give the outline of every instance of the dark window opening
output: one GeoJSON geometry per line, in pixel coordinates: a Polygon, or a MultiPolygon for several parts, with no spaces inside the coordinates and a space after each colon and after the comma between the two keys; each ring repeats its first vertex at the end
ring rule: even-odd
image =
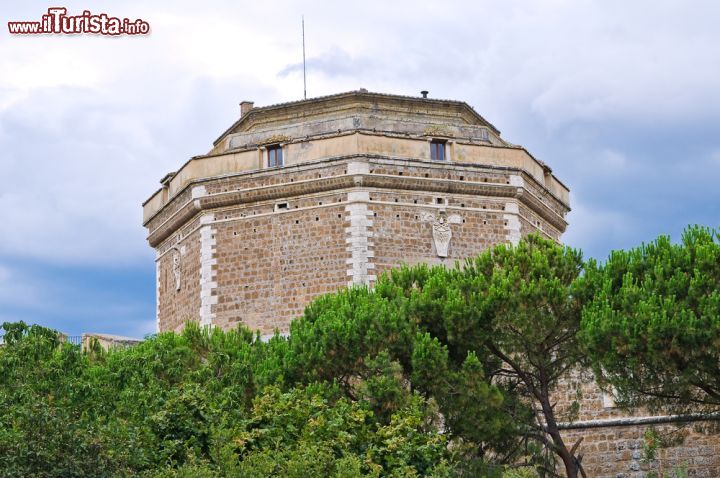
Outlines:
{"type": "Polygon", "coordinates": [[[430,144],[431,150],[431,159],[433,160],[442,161],[446,160],[446,153],[445,149],[446,145],[446,141],[442,140],[432,140],[430,144]]]}
{"type": "Polygon", "coordinates": [[[274,145],[272,146],[268,146],[267,150],[268,154],[268,167],[278,167],[283,166],[283,156],[282,147],[279,145],[274,145]]]}

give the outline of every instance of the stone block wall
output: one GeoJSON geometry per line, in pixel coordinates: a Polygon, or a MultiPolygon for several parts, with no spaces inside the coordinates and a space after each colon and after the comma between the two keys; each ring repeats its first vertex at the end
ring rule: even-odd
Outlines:
{"type": "Polygon", "coordinates": [[[267,336],[275,330],[286,332],[292,319],[298,317],[313,298],[352,284],[372,285],[378,274],[405,263],[442,263],[450,266],[495,244],[518,241],[523,234],[538,231],[556,240],[565,224],[561,216],[545,204],[557,200],[549,196],[540,204],[533,195],[528,203],[521,194],[530,194],[524,185],[534,180],[515,170],[456,164],[452,165],[374,157],[356,157],[208,179],[190,186],[170,202],[160,215],[149,220],[150,239],[157,249],[159,331],[178,330],[187,319],[227,328],[242,324],[267,336]],[[439,247],[437,227],[447,236],[439,247]]]}
{"type": "Polygon", "coordinates": [[[720,476],[720,437],[712,424],[701,422],[683,425],[679,428],[674,425],[639,425],[603,427],[589,429],[565,430],[563,436],[566,442],[573,443],[582,436],[584,439],[579,449],[584,455],[582,462],[588,477],[597,478],[633,478],[668,477],[679,478],[683,477],[714,478],[720,476]],[[651,427],[662,436],[677,437],[679,441],[672,445],[658,449],[654,459],[646,459],[645,447],[648,442],[645,433],[651,427]]]}
{"type": "Polygon", "coordinates": [[[585,371],[574,371],[555,389],[553,401],[556,405],[559,421],[563,423],[562,435],[566,445],[571,446],[579,439],[583,440],[577,451],[584,456],[582,462],[588,477],[601,478],[700,477],[707,478],[720,476],[720,438],[718,422],[698,421],[675,421],[672,416],[660,413],[652,413],[647,410],[624,410],[616,407],[611,392],[604,392],[594,381],[592,373],[585,371]],[[646,433],[650,431],[662,438],[654,457],[646,451],[653,441],[646,433]],[[577,416],[572,417],[570,413],[573,402],[580,404],[577,416]]]}
{"type": "Polygon", "coordinates": [[[156,262],[158,331],[180,331],[186,321],[199,319],[200,301],[200,277],[201,257],[200,250],[201,244],[200,233],[197,229],[180,240],[166,245],[158,255],[156,262]]]}
{"type": "Polygon", "coordinates": [[[276,328],[286,333],[291,319],[300,315],[307,304],[314,297],[337,290],[338,286],[347,282],[345,229],[348,225],[344,202],[337,203],[338,195],[314,197],[315,207],[294,208],[293,201],[287,201],[290,209],[232,220],[221,221],[216,224],[217,251],[216,255],[219,265],[217,275],[217,288],[212,292],[218,297],[213,324],[227,329],[242,324],[263,334],[271,334],[276,328]]]}

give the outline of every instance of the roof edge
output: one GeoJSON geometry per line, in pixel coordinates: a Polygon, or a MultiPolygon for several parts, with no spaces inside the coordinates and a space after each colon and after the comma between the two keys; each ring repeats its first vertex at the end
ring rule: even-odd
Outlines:
{"type": "Polygon", "coordinates": [[[363,89],[359,89],[340,93],[293,101],[273,104],[266,106],[253,108],[249,112],[238,119],[217,138],[213,143],[214,148],[233,131],[239,125],[261,112],[269,111],[319,101],[346,98],[355,96],[364,97],[391,99],[410,100],[435,104],[450,103],[464,107],[484,125],[490,128],[496,135],[500,136],[500,131],[466,102],[457,100],[441,99],[418,97],[406,95],[400,95],[372,92],[363,89]]]}

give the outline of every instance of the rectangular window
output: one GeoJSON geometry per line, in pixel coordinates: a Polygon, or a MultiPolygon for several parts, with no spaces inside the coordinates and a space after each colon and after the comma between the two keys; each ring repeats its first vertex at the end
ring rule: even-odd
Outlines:
{"type": "Polygon", "coordinates": [[[438,161],[445,161],[446,157],[445,150],[446,142],[442,140],[432,140],[430,144],[431,150],[431,159],[438,161]]]}
{"type": "Polygon", "coordinates": [[[268,158],[268,167],[276,167],[283,166],[283,160],[282,147],[279,145],[267,146],[268,158]]]}

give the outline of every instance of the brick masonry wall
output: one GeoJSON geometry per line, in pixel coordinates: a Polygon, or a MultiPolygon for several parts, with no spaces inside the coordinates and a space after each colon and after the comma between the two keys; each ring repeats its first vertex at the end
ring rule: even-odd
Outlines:
{"type": "MultiPolygon", "coordinates": [[[[347,224],[344,203],[337,203],[337,195],[313,198],[314,207],[308,207],[309,198],[289,202],[290,210],[248,216],[236,220],[220,221],[215,224],[217,241],[217,304],[214,308],[214,324],[224,328],[234,327],[241,323],[264,334],[271,334],[276,328],[283,332],[287,331],[290,321],[301,314],[304,308],[313,297],[334,291],[347,282],[345,231],[347,224]]],[[[239,209],[228,211],[234,214],[245,214],[239,209]]]]}
{"type": "Polygon", "coordinates": [[[720,474],[720,438],[717,431],[710,425],[701,423],[687,425],[680,428],[673,425],[657,425],[653,427],[659,434],[669,437],[679,437],[683,441],[674,445],[659,449],[655,458],[651,460],[645,459],[644,447],[646,442],[645,435],[648,425],[597,428],[584,430],[565,430],[562,437],[571,444],[581,437],[585,438],[579,450],[584,454],[583,466],[589,478],[622,478],[679,477],[717,478],[720,474]]]}
{"type": "Polygon", "coordinates": [[[559,238],[559,231],[513,198],[515,183],[524,184],[516,173],[481,167],[415,162],[378,158],[347,158],[308,165],[253,172],[205,180],[189,187],[147,224],[150,231],[165,227],[164,239],[155,246],[158,253],[159,302],[158,313],[160,330],[177,330],[187,319],[228,328],[241,323],[264,334],[287,331],[290,321],[300,315],[312,298],[352,283],[371,285],[377,274],[402,264],[423,262],[453,264],[455,260],[471,256],[496,243],[517,241],[519,237],[540,227],[559,238]],[[442,214],[449,220],[452,233],[447,257],[439,257],[433,235],[433,221],[442,214]],[[173,216],[169,211],[188,213],[188,198],[194,198],[196,211],[200,201],[207,205],[173,231],[162,225],[173,216]],[[174,250],[182,250],[182,291],[171,290],[174,250]],[[466,191],[487,190],[488,194],[449,193],[443,190],[447,180],[472,187],[466,191]],[[256,191],[290,185],[294,195],[278,196],[276,192],[262,200],[242,199],[250,197],[264,197],[256,191]],[[344,179],[342,188],[322,191],[314,183],[342,178],[353,178],[358,187],[344,179]],[[363,186],[362,175],[381,178],[382,187],[363,186]],[[185,261],[200,262],[194,270],[185,261]],[[423,183],[435,191],[425,191],[423,183]]]}
{"type": "Polygon", "coordinates": [[[200,233],[196,230],[178,243],[166,248],[163,254],[157,259],[159,331],[179,331],[187,320],[197,320],[200,308],[200,233]],[[178,291],[174,268],[174,257],[179,258],[180,287],[178,291]]]}
{"type": "MultiPolygon", "coordinates": [[[[578,450],[584,456],[583,465],[589,477],[600,478],[642,478],[654,476],[674,477],[683,472],[692,477],[720,477],[720,436],[717,429],[718,424],[710,422],[694,422],[682,424],[645,424],[569,429],[563,430],[562,436],[569,447],[582,437],[583,441],[578,450]],[[667,441],[667,446],[658,449],[655,459],[649,461],[644,449],[647,441],[644,433],[652,428],[667,441]]],[[[610,393],[603,392],[594,381],[590,371],[574,371],[555,389],[553,398],[559,421],[583,424],[594,423],[598,425],[631,417],[653,417],[652,413],[646,410],[629,411],[615,407],[610,393]],[[570,410],[575,400],[580,405],[576,417],[571,417],[570,410]]]]}
{"type": "Polygon", "coordinates": [[[399,203],[373,201],[370,207],[373,213],[373,222],[375,265],[378,273],[382,273],[403,263],[411,264],[422,263],[441,263],[452,266],[455,260],[465,259],[490,246],[505,241],[506,232],[504,228],[502,210],[475,210],[445,207],[432,204],[437,198],[418,195],[411,200],[398,194],[399,203]],[[426,215],[438,216],[443,209],[448,216],[457,215],[461,223],[449,225],[452,232],[447,258],[438,258],[433,239],[432,224],[426,215]],[[412,201],[419,200],[417,205],[412,201]]]}

